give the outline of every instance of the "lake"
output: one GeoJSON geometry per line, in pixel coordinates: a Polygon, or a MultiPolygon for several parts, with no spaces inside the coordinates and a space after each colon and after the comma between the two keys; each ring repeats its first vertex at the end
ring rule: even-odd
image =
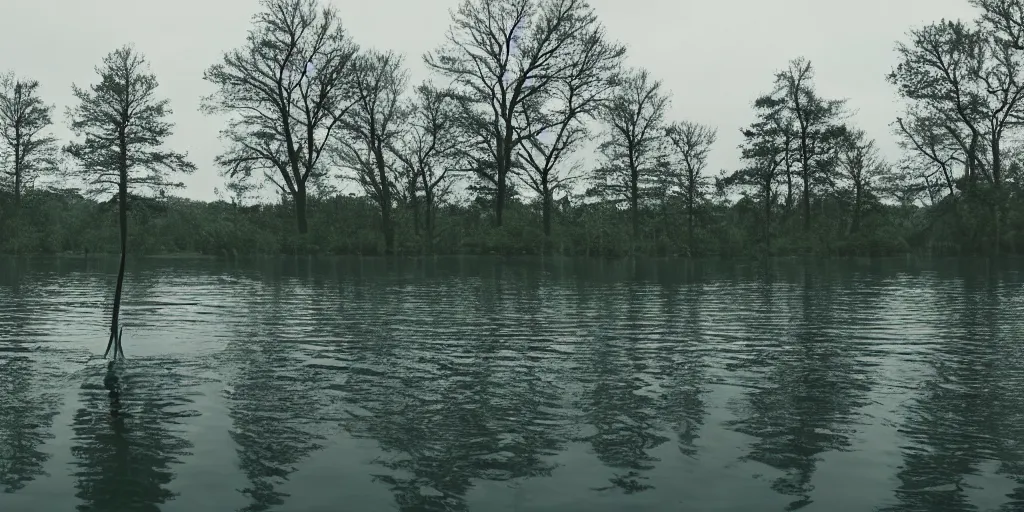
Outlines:
{"type": "Polygon", "coordinates": [[[0,259],[0,490],[3,511],[407,511],[769,511],[773,510],[1024,511],[1024,262],[909,259],[755,263],[454,257],[422,259],[129,260],[123,311],[125,360],[109,367],[103,355],[117,259],[0,259]]]}

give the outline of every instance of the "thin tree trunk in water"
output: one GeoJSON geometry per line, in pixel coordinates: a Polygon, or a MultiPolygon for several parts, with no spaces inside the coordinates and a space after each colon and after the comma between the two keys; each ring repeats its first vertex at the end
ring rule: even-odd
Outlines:
{"type": "Polygon", "coordinates": [[[127,223],[127,172],[122,166],[118,197],[121,252],[118,275],[111,318],[110,333],[107,348],[104,354],[104,359],[113,345],[115,358],[119,355],[123,358],[124,356],[119,328],[119,316],[125,271],[126,255],[127,223]]]}

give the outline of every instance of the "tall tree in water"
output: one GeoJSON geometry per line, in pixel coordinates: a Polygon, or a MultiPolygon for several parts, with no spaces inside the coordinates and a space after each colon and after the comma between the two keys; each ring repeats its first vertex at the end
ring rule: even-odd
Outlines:
{"type": "Polygon", "coordinates": [[[19,206],[25,188],[31,185],[38,174],[54,167],[56,155],[56,140],[52,135],[43,132],[52,124],[51,114],[53,109],[53,105],[46,105],[38,95],[39,81],[16,78],[12,72],[0,74],[0,146],[9,157],[9,164],[6,169],[0,167],[0,174],[8,175],[15,205],[19,206]]]}
{"type": "Polygon", "coordinates": [[[623,79],[611,99],[602,110],[602,117],[609,129],[608,136],[599,148],[604,161],[602,166],[595,170],[597,185],[605,194],[628,202],[632,226],[632,244],[635,251],[639,238],[639,207],[640,199],[653,179],[658,177],[664,162],[664,119],[670,99],[662,90],[662,84],[649,75],[648,70],[641,69],[630,71],[623,79]]]}
{"type": "Polygon", "coordinates": [[[392,212],[396,182],[393,176],[395,167],[391,160],[392,154],[388,149],[399,135],[406,111],[402,108],[401,99],[407,84],[407,74],[403,67],[402,57],[391,52],[380,52],[372,51],[358,57],[353,67],[353,82],[355,94],[355,104],[342,124],[343,130],[338,133],[339,137],[338,155],[343,165],[354,171],[356,180],[372,200],[378,204],[381,214],[381,228],[385,239],[386,253],[391,254],[394,249],[394,230],[392,212]]]}
{"type": "Polygon", "coordinates": [[[67,110],[72,131],[82,141],[69,143],[65,151],[79,163],[79,169],[94,194],[117,192],[121,255],[110,328],[110,336],[104,358],[116,340],[115,357],[119,352],[123,358],[118,324],[125,269],[128,198],[130,193],[142,190],[159,191],[184,185],[167,180],[170,173],[191,173],[196,169],[185,154],[161,149],[166,138],[171,135],[173,124],[164,120],[172,112],[167,99],[158,99],[155,93],[158,84],[155,75],[151,73],[143,55],[128,44],[108,54],[96,70],[101,80],[87,89],[71,86],[79,104],[67,110]]]}
{"type": "Polygon", "coordinates": [[[203,100],[203,110],[208,113],[221,113],[231,116],[230,126],[221,133],[229,147],[217,160],[230,179],[247,179],[259,170],[265,179],[293,200],[299,234],[305,234],[308,229],[306,214],[307,184],[325,171],[319,160],[333,132],[351,106],[351,76],[357,48],[343,29],[337,13],[332,7],[318,8],[317,0],[260,0],[264,10],[256,15],[245,45],[224,54],[223,61],[210,67],[203,78],[217,86],[217,92],[203,100]]]}
{"type": "Polygon", "coordinates": [[[800,176],[802,183],[802,200],[804,223],[804,229],[809,231],[811,224],[811,197],[817,184],[824,179],[829,167],[823,164],[833,153],[846,100],[828,100],[821,97],[815,89],[813,84],[814,74],[811,62],[803,58],[798,58],[791,61],[787,69],[776,74],[774,97],[782,100],[786,111],[792,118],[795,138],[794,142],[800,167],[800,176]]]}
{"type": "Polygon", "coordinates": [[[448,77],[477,115],[487,120],[474,124],[487,155],[478,157],[480,165],[474,166],[480,176],[495,188],[495,224],[500,227],[516,150],[526,140],[556,125],[558,116],[554,116],[528,130],[516,131],[523,124],[528,110],[544,112],[560,108],[559,102],[551,100],[553,85],[570,77],[578,68],[580,54],[590,50],[591,37],[601,25],[592,7],[584,0],[464,0],[454,14],[445,44],[423,57],[428,67],[448,77]]]}
{"type": "Polygon", "coordinates": [[[702,174],[707,166],[707,160],[711,147],[716,140],[717,132],[713,127],[685,121],[673,123],[666,128],[666,137],[669,143],[669,153],[672,160],[668,169],[670,183],[684,198],[686,207],[688,243],[693,244],[694,219],[697,203],[703,200],[709,186],[708,178],[702,174]]]}

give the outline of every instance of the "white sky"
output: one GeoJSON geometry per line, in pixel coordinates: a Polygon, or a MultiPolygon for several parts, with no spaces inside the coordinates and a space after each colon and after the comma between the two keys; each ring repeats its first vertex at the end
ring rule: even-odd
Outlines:
{"type": "MultiPolygon", "coordinates": [[[[710,172],[738,167],[739,128],[752,122],[751,101],[772,87],[773,73],[785,67],[789,59],[803,55],[815,64],[819,91],[827,97],[849,98],[849,106],[858,112],[851,120],[877,139],[886,155],[898,155],[889,125],[900,110],[893,90],[883,79],[895,63],[894,44],[911,28],[940,19],[973,18],[974,11],[965,0],[591,0],[612,36],[629,46],[628,65],[647,67],[674,94],[669,120],[691,120],[716,126],[720,137],[710,156],[710,172]]],[[[187,187],[180,195],[205,200],[214,199],[213,189],[224,184],[212,161],[222,148],[217,136],[223,121],[198,113],[199,100],[212,89],[201,77],[205,69],[220,59],[223,51],[242,45],[258,2],[254,0],[0,0],[0,70],[12,69],[18,76],[39,80],[43,100],[56,105],[54,133],[63,140],[70,136],[64,112],[71,103],[71,83],[86,86],[97,81],[94,69],[108,52],[130,41],[145,54],[160,83],[158,94],[170,99],[176,130],[168,145],[187,152],[200,169],[185,180],[187,187]]],[[[458,0],[332,0],[351,35],[360,46],[394,50],[405,55],[414,85],[428,76],[421,55],[441,43],[458,0]]]]}

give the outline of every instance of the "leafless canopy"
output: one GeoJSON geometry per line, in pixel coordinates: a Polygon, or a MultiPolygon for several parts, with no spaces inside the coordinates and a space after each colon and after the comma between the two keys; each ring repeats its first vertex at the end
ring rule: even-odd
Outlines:
{"type": "Polygon", "coordinates": [[[216,160],[230,178],[248,178],[256,171],[262,171],[265,178],[283,192],[294,198],[300,211],[300,232],[304,231],[304,208],[307,183],[313,174],[325,172],[318,164],[332,133],[352,105],[353,92],[351,85],[352,63],[358,49],[343,29],[336,11],[332,7],[319,8],[316,0],[261,0],[264,11],[256,15],[245,46],[226,53],[221,63],[211,66],[203,77],[218,87],[216,93],[204,99],[203,110],[209,113],[229,114],[231,122],[221,135],[227,142],[229,149],[216,160]]]}
{"type": "Polygon", "coordinates": [[[401,136],[389,149],[398,160],[403,174],[414,184],[410,188],[413,194],[420,192],[429,200],[442,199],[452,183],[450,171],[464,166],[461,162],[463,155],[462,150],[467,143],[467,134],[459,122],[459,103],[453,92],[447,89],[439,89],[428,83],[423,83],[415,88],[413,97],[406,106],[407,112],[406,127],[401,136]]]}
{"type": "MultiPolygon", "coordinates": [[[[603,37],[598,19],[591,6],[584,0],[464,0],[454,15],[446,43],[424,57],[428,66],[451,79],[454,85],[479,121],[466,124],[477,129],[479,151],[477,173],[496,188],[496,223],[500,226],[508,174],[512,171],[515,151],[525,141],[558,125],[563,120],[553,112],[562,107],[557,100],[556,83],[572,80],[573,75],[588,66],[594,71],[602,65],[592,66],[582,54],[590,50],[595,37],[603,37]],[[533,115],[533,125],[526,118],[533,115]]],[[[603,55],[608,50],[599,48],[598,54],[603,55]]]]}
{"type": "Polygon", "coordinates": [[[646,182],[656,178],[665,158],[664,120],[670,101],[669,96],[663,91],[661,82],[654,79],[646,69],[636,69],[629,72],[620,83],[611,99],[602,108],[601,117],[608,127],[608,134],[599,149],[605,161],[595,172],[596,183],[607,195],[629,201],[638,201],[646,182]]]}
{"type": "Polygon", "coordinates": [[[355,92],[353,108],[342,122],[342,130],[338,132],[337,163],[351,171],[353,177],[371,199],[380,204],[390,201],[393,184],[391,174],[394,164],[388,148],[393,146],[400,134],[406,113],[401,100],[408,80],[401,56],[389,51],[385,52],[371,51],[357,57],[352,69],[353,88],[355,92]]]}
{"type": "Polygon", "coordinates": [[[713,127],[688,121],[671,123],[664,132],[670,147],[669,151],[671,160],[670,171],[671,182],[677,191],[688,198],[700,194],[707,187],[708,179],[703,173],[707,166],[710,151],[717,138],[717,130],[713,127]]]}

